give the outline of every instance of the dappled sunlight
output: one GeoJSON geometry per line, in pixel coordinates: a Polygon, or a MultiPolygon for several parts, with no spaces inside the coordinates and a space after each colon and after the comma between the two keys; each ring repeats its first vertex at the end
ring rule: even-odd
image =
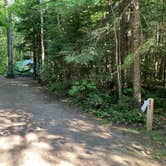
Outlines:
{"type": "Polygon", "coordinates": [[[12,158],[12,153],[6,152],[4,152],[0,150],[0,166],[14,166],[12,158]]]}
{"type": "Polygon", "coordinates": [[[19,162],[19,166],[28,166],[32,165],[36,166],[40,165],[41,166],[50,166],[50,163],[49,163],[43,159],[41,153],[37,152],[36,151],[31,149],[32,150],[25,150],[22,154],[21,158],[19,162]]]}
{"type": "Polygon", "coordinates": [[[0,137],[0,150],[7,151],[14,149],[16,146],[20,146],[22,144],[23,140],[24,139],[20,136],[16,135],[11,135],[13,136],[4,137],[0,137]]]}
{"type": "MultiPolygon", "coordinates": [[[[34,125],[30,132],[25,126],[29,125],[30,120],[33,116],[24,112],[16,112],[12,110],[6,109],[1,109],[0,112],[1,116],[2,116],[0,120],[2,123],[0,130],[1,132],[0,142],[1,162],[1,166],[28,166],[32,165],[35,166],[41,165],[39,166],[52,166],[56,165],[69,166],[79,165],[81,159],[91,158],[91,153],[86,152],[86,144],[79,145],[79,144],[75,142],[70,138],[66,138],[61,135],[50,134],[44,129],[34,125]],[[24,127],[17,130],[17,135],[14,131],[15,127],[19,127],[22,126],[24,127]],[[22,130],[26,130],[23,135],[22,130]],[[69,143],[66,142],[65,139],[69,141],[69,143]],[[3,133],[7,132],[7,134],[3,133]]],[[[56,124],[56,121],[53,122],[56,124]]]]}
{"type": "Polygon", "coordinates": [[[129,150],[130,148],[133,152],[134,150],[136,154],[138,151],[143,155],[143,156],[148,157],[148,156],[150,153],[150,152],[146,150],[146,152],[143,146],[139,144],[135,143],[131,143],[131,147],[130,145],[129,150]]]}
{"type": "Polygon", "coordinates": [[[18,85],[17,92],[11,88],[11,94],[6,94],[5,90],[1,88],[0,91],[5,94],[0,96],[0,166],[90,166],[111,166],[109,165],[124,166],[129,165],[144,166],[147,160],[153,166],[150,161],[149,154],[141,145],[129,139],[118,132],[110,129],[109,131],[99,125],[97,121],[93,120],[87,116],[78,114],[78,112],[67,106],[62,105],[62,103],[46,101],[44,96],[35,88],[28,88],[22,92],[24,88],[20,89],[19,81],[17,82],[11,80],[11,85],[18,85]]]}
{"type": "Polygon", "coordinates": [[[31,126],[31,123],[29,122],[33,115],[29,113],[25,113],[24,111],[19,109],[14,112],[12,111],[14,110],[6,109],[0,109],[0,124],[1,122],[0,129],[0,135],[4,135],[17,134],[19,132],[25,130],[23,129],[31,126]]]}
{"type": "Polygon", "coordinates": [[[31,165],[36,166],[40,165],[41,166],[50,166],[54,165],[54,161],[53,163],[50,162],[49,157],[50,155],[51,157],[51,150],[53,150],[53,147],[46,141],[48,140],[42,140],[42,135],[40,134],[38,135],[35,131],[32,133],[28,133],[24,136],[14,135],[9,135],[5,137],[0,137],[0,154],[1,152],[0,159],[0,166],[29,166],[31,165]]]}
{"type": "MultiPolygon", "coordinates": [[[[11,110],[1,110],[1,114],[3,114],[3,122],[7,126],[1,126],[1,131],[5,130],[9,130],[8,134],[0,137],[0,148],[1,156],[1,160],[4,166],[29,166],[31,165],[36,166],[40,165],[41,166],[52,166],[56,165],[63,166],[69,166],[82,165],[79,163],[83,162],[84,164],[94,162],[98,157],[103,158],[106,151],[104,147],[95,148],[94,146],[95,154],[92,150],[88,145],[88,140],[84,140],[82,144],[76,141],[78,140],[73,139],[72,135],[67,135],[65,136],[56,134],[52,134],[48,133],[45,129],[38,126],[33,126],[31,130],[24,128],[19,128],[17,134],[13,134],[13,131],[11,131],[11,127],[16,127],[14,126],[20,127],[21,125],[26,126],[30,123],[30,119],[34,117],[31,114],[29,115],[24,112],[14,112],[11,110]],[[22,130],[26,130],[23,135],[22,130]]],[[[90,132],[91,136],[95,135],[95,130],[93,133],[94,126],[91,125],[91,130],[87,124],[84,125],[83,121],[75,119],[70,124],[68,120],[68,127],[71,132],[74,126],[79,128],[73,133],[80,133],[83,126],[83,131],[86,131],[87,126],[87,132],[90,132]],[[81,126],[77,126],[78,123],[81,126]]],[[[57,121],[53,119],[52,121],[56,125],[57,121]]],[[[96,135],[98,137],[102,140],[102,136],[100,137],[96,135]]],[[[12,130],[15,130],[15,128],[12,128],[12,130]]],[[[82,137],[77,139],[83,139],[82,137]]]]}
{"type": "Polygon", "coordinates": [[[41,142],[38,137],[35,133],[26,134],[29,135],[25,137],[26,147],[26,148],[22,150],[21,155],[19,161],[19,166],[28,166],[32,165],[36,166],[40,165],[41,166],[50,166],[53,164],[49,161],[50,151],[53,149],[51,145],[46,142],[41,142]]]}
{"type": "Polygon", "coordinates": [[[1,155],[2,160],[0,160],[6,162],[4,166],[15,166],[15,161],[17,164],[17,166],[29,166],[31,165],[36,166],[40,165],[41,166],[52,166],[56,165],[63,166],[72,166],[79,165],[82,159],[83,160],[95,160],[97,153],[92,156],[92,153],[88,152],[86,149],[86,144],[82,145],[80,145],[76,143],[71,141],[72,142],[68,143],[59,142],[59,139],[64,139],[59,136],[51,135],[45,131],[45,132],[41,131],[43,132],[33,131],[35,132],[30,132],[28,133],[24,136],[9,136],[1,138],[0,145],[2,145],[0,149],[0,152],[5,155],[1,155]],[[7,156],[8,160],[5,160],[7,156]],[[56,151],[58,148],[58,152],[56,151]],[[54,141],[55,145],[53,143],[54,141]]]}
{"type": "MultiPolygon", "coordinates": [[[[124,158],[118,155],[112,155],[112,160],[116,162],[117,162],[122,165],[126,165],[125,160],[124,158]]],[[[130,165],[131,165],[131,164],[130,163],[130,165]]]]}
{"type": "Polygon", "coordinates": [[[74,165],[66,161],[59,161],[61,162],[57,165],[60,166],[74,166],[74,165]]]}
{"type": "Polygon", "coordinates": [[[12,82],[11,85],[14,86],[29,87],[29,85],[24,83],[25,84],[21,83],[21,84],[18,82],[12,82]]]}
{"type": "Polygon", "coordinates": [[[152,166],[156,166],[158,165],[157,163],[153,163],[152,161],[145,158],[139,158],[139,156],[132,157],[134,156],[130,155],[126,155],[125,153],[119,154],[119,153],[117,154],[112,154],[111,157],[112,162],[118,163],[120,166],[125,166],[129,165],[134,166],[144,166],[145,164],[148,165],[152,166]]]}
{"type": "Polygon", "coordinates": [[[37,142],[38,140],[38,138],[36,134],[34,133],[29,133],[25,136],[27,143],[35,142],[33,141],[37,142]]]}
{"type": "Polygon", "coordinates": [[[98,137],[102,139],[103,137],[103,139],[106,138],[104,139],[109,138],[110,140],[111,136],[111,133],[106,132],[108,131],[103,130],[103,128],[98,126],[91,123],[86,122],[85,124],[85,121],[77,118],[78,119],[74,119],[68,123],[69,127],[70,127],[69,130],[73,132],[82,132],[89,133],[94,136],[98,137]],[[102,131],[102,134],[100,133],[102,131]],[[101,131],[99,132],[97,131],[101,131]]]}
{"type": "Polygon", "coordinates": [[[27,123],[24,122],[17,122],[19,123],[15,122],[11,122],[11,120],[6,120],[5,118],[1,117],[0,118],[0,122],[2,125],[1,124],[0,129],[2,129],[7,128],[13,126],[11,127],[23,126],[27,123]]]}
{"type": "MultiPolygon", "coordinates": [[[[10,84],[10,86],[16,86],[25,87],[29,87],[29,84],[23,81],[22,82],[22,78],[17,78],[17,81],[16,79],[12,79],[8,80],[8,84],[10,84]]],[[[6,86],[7,85],[5,80],[1,80],[1,85],[0,86],[6,86]]],[[[28,79],[27,80],[28,82],[28,79]]]]}
{"type": "Polygon", "coordinates": [[[120,140],[113,135],[102,128],[95,125],[87,122],[85,123],[83,119],[74,118],[71,120],[66,120],[60,121],[57,119],[52,118],[48,123],[43,119],[42,119],[34,124],[31,124],[33,119],[33,114],[29,113],[25,113],[23,109],[18,109],[14,110],[8,109],[0,109],[0,123],[1,121],[0,130],[1,135],[0,138],[0,166],[68,166],[73,166],[96,165],[100,165],[109,166],[111,162],[116,165],[136,165],[140,166],[145,163],[140,158],[148,159],[148,155],[144,152],[144,148],[140,145],[133,142],[127,144],[127,149],[124,145],[120,140]],[[40,126],[40,124],[46,124],[46,123],[55,129],[56,132],[56,127],[63,127],[64,133],[52,132],[40,126]]]}

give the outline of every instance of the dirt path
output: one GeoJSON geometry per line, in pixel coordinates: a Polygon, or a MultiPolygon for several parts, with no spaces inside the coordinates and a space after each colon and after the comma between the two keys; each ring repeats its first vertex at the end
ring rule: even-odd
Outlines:
{"type": "Polygon", "coordinates": [[[142,146],[133,139],[133,142],[115,130],[106,131],[98,122],[68,106],[60,102],[53,100],[47,95],[43,93],[40,87],[34,82],[29,79],[18,79],[8,80],[4,78],[0,78],[0,166],[77,166],[146,166],[144,165],[153,166],[161,165],[156,161],[152,160],[151,158],[142,146]]]}

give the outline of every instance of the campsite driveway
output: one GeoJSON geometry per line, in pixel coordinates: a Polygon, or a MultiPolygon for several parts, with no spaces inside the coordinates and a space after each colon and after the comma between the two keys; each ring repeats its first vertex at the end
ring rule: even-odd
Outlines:
{"type": "Polygon", "coordinates": [[[4,78],[0,78],[0,166],[77,166],[143,166],[147,165],[152,166],[160,166],[158,162],[153,160],[149,153],[144,149],[145,148],[133,139],[126,137],[117,130],[119,129],[109,129],[109,131],[102,127],[99,122],[90,116],[81,112],[62,102],[55,100],[55,98],[44,92],[40,86],[34,81],[33,81],[28,78],[20,78],[8,80],[4,78]]]}

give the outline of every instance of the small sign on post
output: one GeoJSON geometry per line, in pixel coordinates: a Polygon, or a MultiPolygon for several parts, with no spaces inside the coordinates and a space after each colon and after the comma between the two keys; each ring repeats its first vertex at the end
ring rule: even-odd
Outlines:
{"type": "Polygon", "coordinates": [[[147,130],[150,130],[148,131],[152,130],[153,124],[152,125],[153,119],[153,115],[154,103],[154,99],[150,98],[148,100],[147,113],[147,123],[146,124],[147,130]]]}

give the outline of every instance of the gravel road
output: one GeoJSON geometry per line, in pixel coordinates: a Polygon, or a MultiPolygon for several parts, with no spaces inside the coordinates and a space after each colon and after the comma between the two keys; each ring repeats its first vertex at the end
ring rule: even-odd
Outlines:
{"type": "Polygon", "coordinates": [[[102,126],[98,120],[96,120],[90,115],[81,112],[61,101],[56,100],[54,96],[47,93],[34,81],[28,78],[22,78],[10,79],[0,78],[0,166],[147,166],[160,166],[160,164],[152,158],[148,151],[133,138],[129,138],[118,131],[118,129],[107,129],[102,126]]]}

